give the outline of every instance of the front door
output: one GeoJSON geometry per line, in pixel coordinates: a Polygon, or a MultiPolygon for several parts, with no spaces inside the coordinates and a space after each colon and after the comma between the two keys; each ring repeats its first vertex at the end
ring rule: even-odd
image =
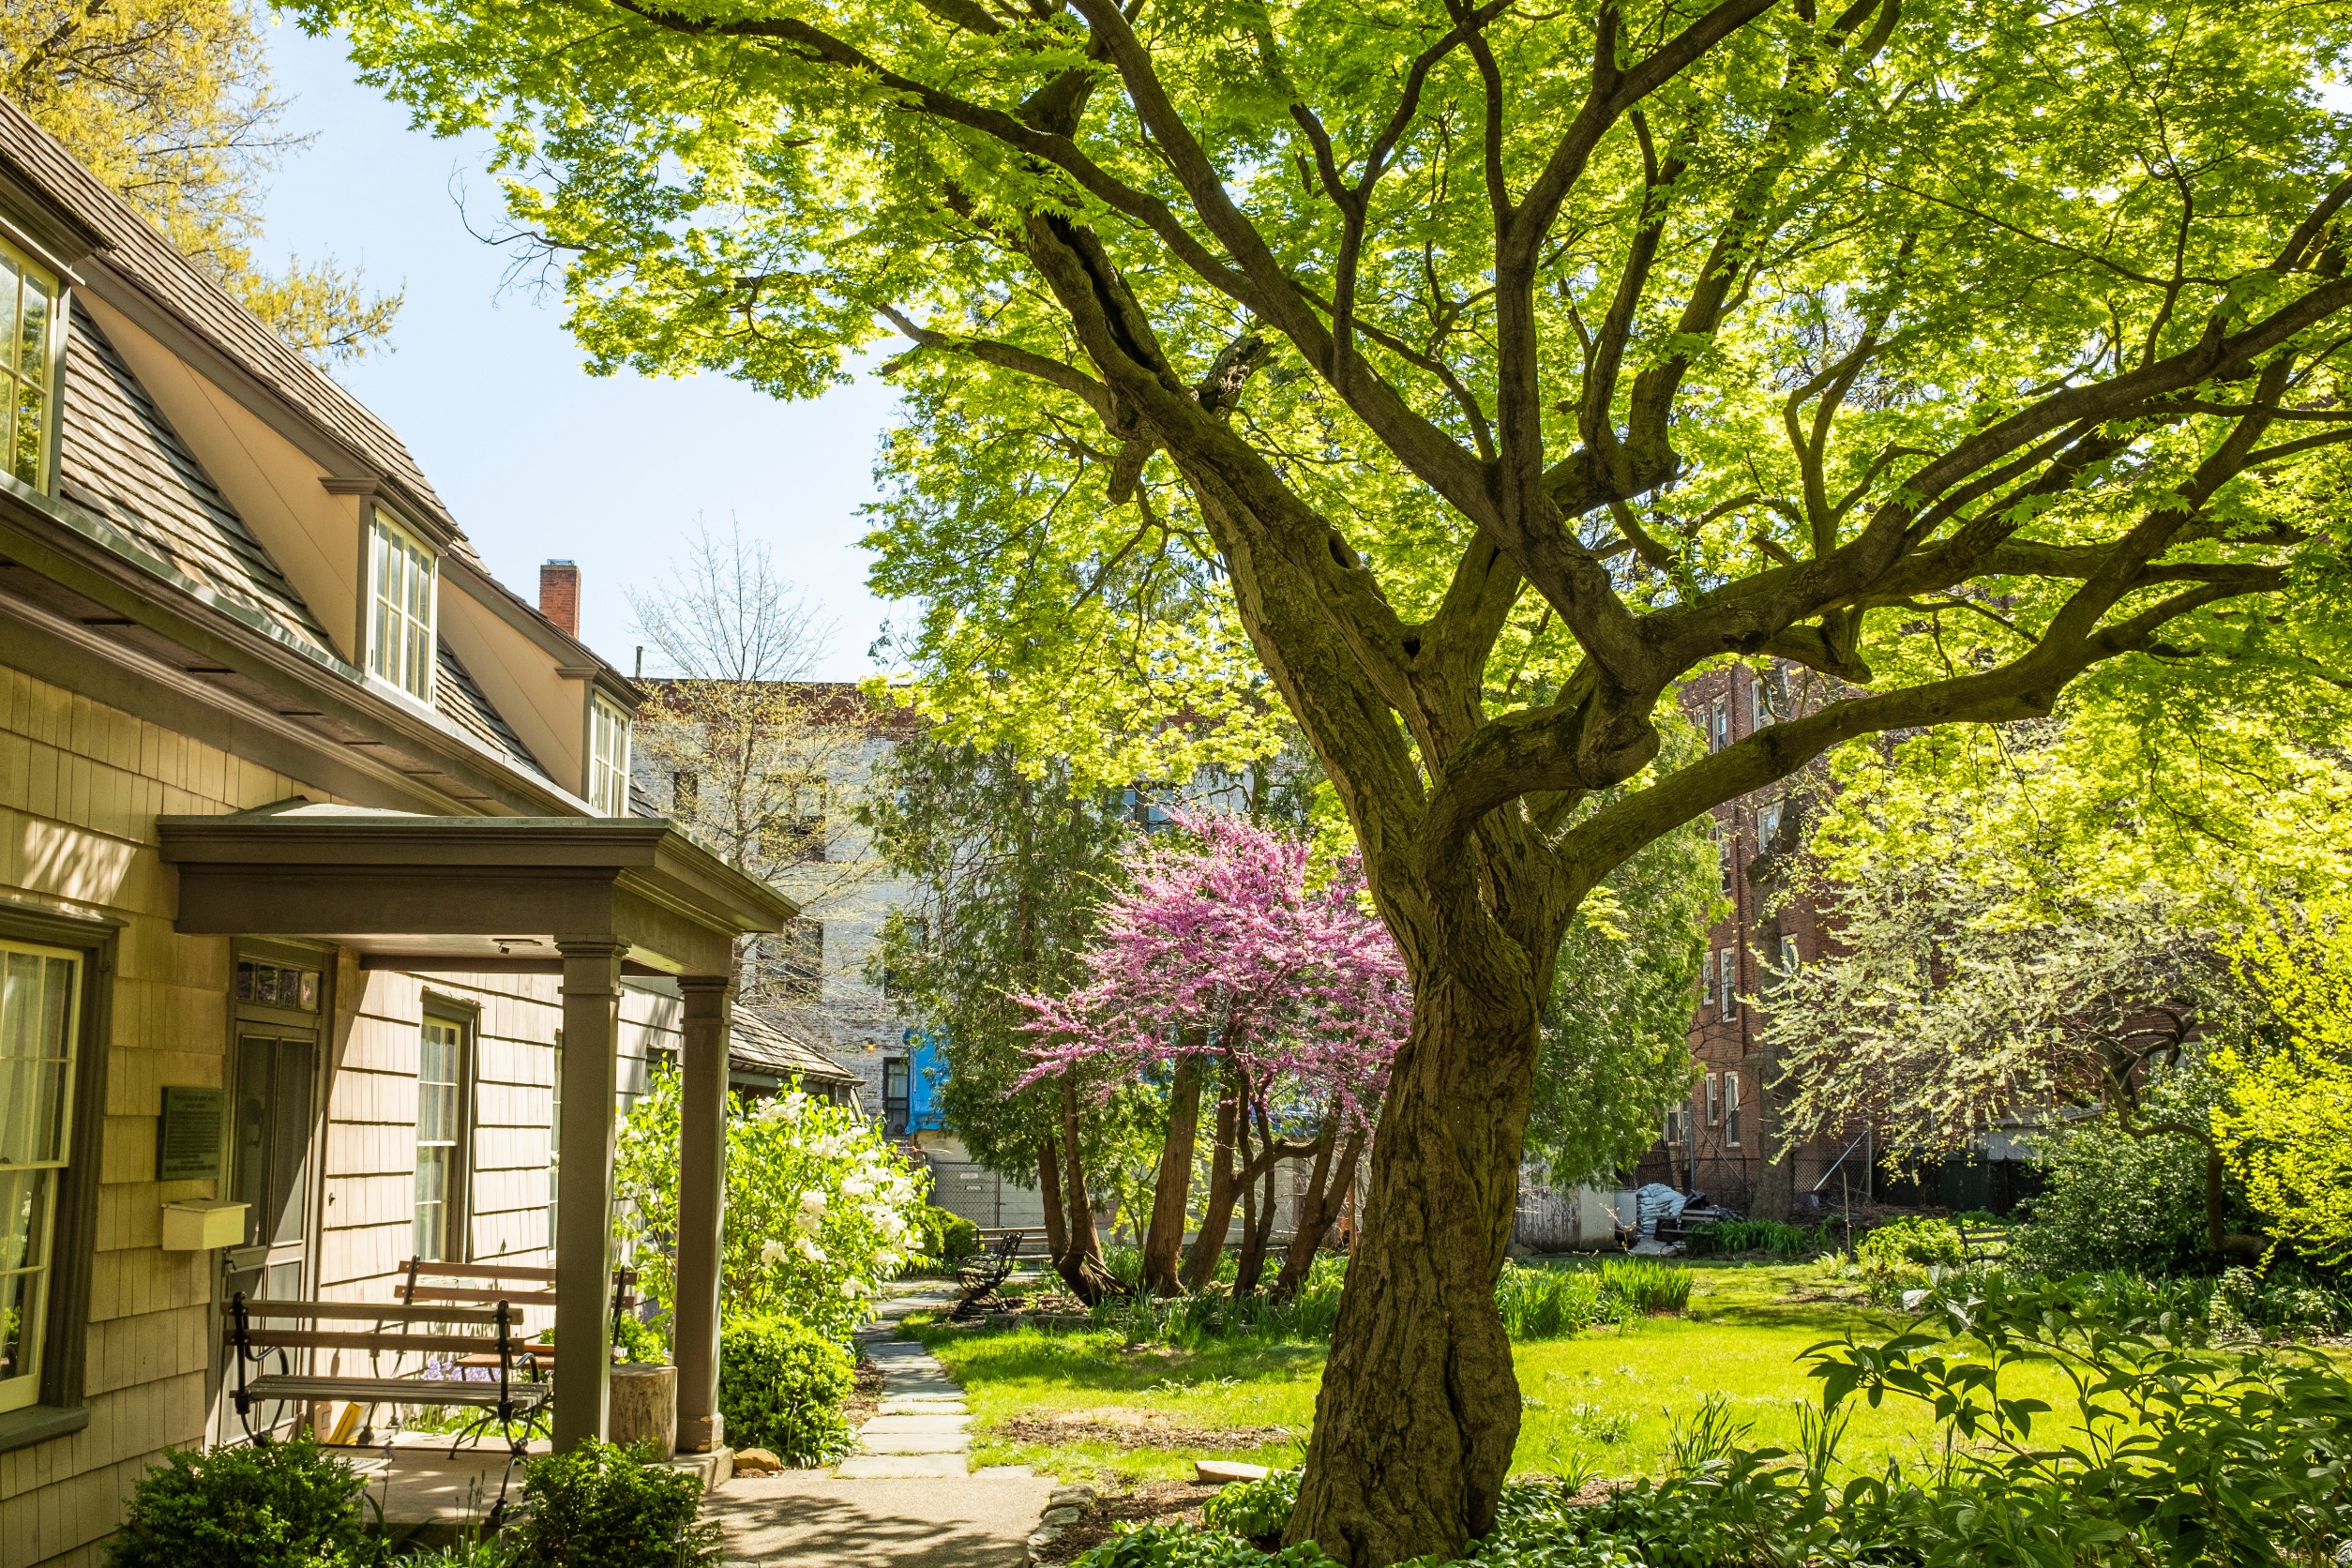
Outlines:
{"type": "Polygon", "coordinates": [[[254,1299],[302,1299],[309,1283],[310,1167],[317,1048],[312,1037],[244,1031],[237,1038],[230,1198],[248,1205],[246,1232],[241,1245],[230,1252],[228,1289],[254,1299]]]}

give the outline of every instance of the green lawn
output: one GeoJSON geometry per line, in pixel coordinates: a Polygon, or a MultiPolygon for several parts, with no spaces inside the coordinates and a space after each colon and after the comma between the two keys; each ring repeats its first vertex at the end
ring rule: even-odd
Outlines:
{"type": "MultiPolygon", "coordinates": [[[[1110,1334],[1041,1334],[1032,1330],[959,1332],[916,1329],[964,1386],[976,1424],[975,1463],[1025,1463],[1072,1477],[1107,1470],[1142,1480],[1188,1474],[1195,1456],[1230,1457],[1272,1465],[1295,1463],[1308,1431],[1325,1352],[1321,1346],[1244,1342],[1197,1352],[1122,1346],[1110,1334]]],[[[1699,1263],[1688,1315],[1515,1348],[1525,1408],[1515,1469],[1555,1471],[1573,1463],[1616,1476],[1655,1471],[1676,1421],[1716,1394],[1754,1424],[1756,1443],[1789,1444],[1798,1435],[1797,1401],[1817,1398],[1800,1359],[1806,1348],[1851,1330],[1867,1336],[1894,1329],[1892,1316],[1817,1297],[1819,1277],[1811,1267],[1699,1263]]],[[[1843,1454],[1848,1464],[1873,1465],[1881,1455],[1918,1454],[1929,1431],[1914,1408],[1891,1402],[1876,1411],[1858,1404],[1843,1454]]],[[[2053,1377],[2045,1388],[2013,1390],[2053,1399],[2060,1386],[2053,1377]]]]}

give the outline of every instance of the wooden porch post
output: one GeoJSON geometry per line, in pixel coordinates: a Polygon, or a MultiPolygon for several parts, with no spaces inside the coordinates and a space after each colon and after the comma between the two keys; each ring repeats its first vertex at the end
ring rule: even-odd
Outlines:
{"type": "Polygon", "coordinates": [[[563,965],[563,1102],[561,1109],[556,1281],[557,1351],[554,1371],[553,1447],[562,1452],[606,1434],[610,1376],[612,1169],[615,1155],[620,966],[625,945],[609,938],[579,939],[557,937],[563,965]]]}
{"type": "Polygon", "coordinates": [[[734,983],[727,977],[687,976],[680,979],[684,999],[680,1169],[673,1350],[677,1372],[677,1446],[681,1452],[704,1452],[722,1446],[726,1437],[718,1410],[720,1262],[724,1219],[726,1108],[730,1025],[734,983]]]}

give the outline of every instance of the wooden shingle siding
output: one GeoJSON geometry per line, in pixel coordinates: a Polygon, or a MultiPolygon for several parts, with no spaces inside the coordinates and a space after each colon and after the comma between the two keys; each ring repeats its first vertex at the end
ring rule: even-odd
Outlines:
{"type": "Polygon", "coordinates": [[[67,498],[106,518],[197,583],[264,615],[310,649],[334,656],[334,644],[310,611],[221,494],[89,314],[78,302],[70,313],[61,431],[60,489],[67,498]]]}
{"type": "Polygon", "coordinates": [[[201,739],[157,726],[0,664],[0,893],[17,901],[104,914],[124,922],[115,952],[106,1103],[99,1108],[100,1173],[84,1390],[91,1424],[81,1431],[0,1455],[0,1568],[38,1563],[98,1568],[98,1544],[117,1526],[123,1497],[163,1446],[201,1443],[206,1432],[212,1284],[211,1255],[159,1250],[160,1206],[169,1199],[214,1197],[212,1183],[155,1181],[156,1123],[163,1084],[220,1084],[228,1023],[230,944],[225,938],[182,936],[172,929],[175,885],[156,854],[155,814],[239,810],[295,792],[299,782],[236,760],[201,739]]]}

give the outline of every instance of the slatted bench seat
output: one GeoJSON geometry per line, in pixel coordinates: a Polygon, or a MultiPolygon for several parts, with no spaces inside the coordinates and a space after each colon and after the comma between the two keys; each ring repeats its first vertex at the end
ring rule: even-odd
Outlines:
{"type": "MultiPolygon", "coordinates": [[[[520,1313],[532,1308],[555,1308],[557,1271],[553,1268],[420,1259],[411,1259],[399,1265],[402,1279],[395,1287],[395,1295],[406,1304],[472,1304],[504,1302],[520,1313]]],[[[612,1317],[613,1344],[620,1344],[620,1322],[636,1306],[636,1271],[624,1267],[613,1271],[612,1317]]]]}
{"type": "Polygon", "coordinates": [[[235,1363],[234,1407],[249,1438],[256,1437],[250,1415],[258,1403],[344,1399],[354,1403],[474,1407],[485,1410],[481,1425],[496,1421],[515,1455],[523,1453],[532,1419],[549,1405],[552,1386],[535,1378],[520,1335],[520,1313],[505,1301],[485,1307],[311,1301],[249,1300],[240,1291],[233,1297],[223,1334],[235,1363]],[[494,1377],[315,1375],[287,1371],[290,1351],[340,1349],[367,1351],[369,1357],[420,1355],[448,1360],[490,1353],[494,1377]],[[371,1324],[370,1328],[274,1327],[278,1324],[371,1324]],[[281,1370],[255,1372],[275,1359],[281,1370]]]}

